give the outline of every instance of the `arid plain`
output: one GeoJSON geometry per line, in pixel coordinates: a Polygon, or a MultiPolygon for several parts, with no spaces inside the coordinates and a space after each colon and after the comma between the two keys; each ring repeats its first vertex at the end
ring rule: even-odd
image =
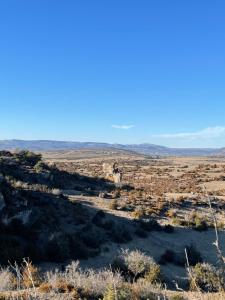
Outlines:
{"type": "Polygon", "coordinates": [[[214,225],[212,213],[216,217],[221,247],[225,252],[225,236],[224,232],[225,220],[225,157],[167,157],[159,158],[121,151],[106,149],[108,150],[88,150],[64,152],[47,152],[42,154],[47,163],[54,163],[59,169],[78,173],[83,176],[105,178],[102,166],[105,162],[111,164],[116,163],[122,171],[122,181],[112,193],[104,191],[99,194],[87,195],[78,189],[74,190],[64,191],[71,201],[80,203],[95,210],[103,210],[110,221],[115,219],[125,225],[132,231],[134,222],[150,218],[157,220],[160,225],[174,228],[173,233],[169,234],[164,231],[153,231],[147,236],[141,231],[137,231],[134,239],[124,245],[112,243],[98,256],[80,264],[86,267],[100,268],[108,266],[121,248],[138,249],[151,256],[157,261],[162,262],[161,266],[164,274],[170,281],[170,285],[175,281],[184,287],[187,276],[186,269],[177,262],[176,256],[185,256],[185,247],[193,245],[201,254],[203,261],[216,264],[218,260],[217,253],[214,245],[215,237],[214,225]],[[170,257],[168,262],[163,259],[171,252],[175,256],[174,261],[170,257]],[[211,210],[209,204],[209,198],[212,206],[211,210]],[[124,190],[124,186],[131,187],[124,190]]]}

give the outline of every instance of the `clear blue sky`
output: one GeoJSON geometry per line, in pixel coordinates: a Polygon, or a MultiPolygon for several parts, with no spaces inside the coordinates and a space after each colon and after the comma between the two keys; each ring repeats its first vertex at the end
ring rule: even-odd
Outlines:
{"type": "Polygon", "coordinates": [[[60,0],[2,0],[0,4],[0,139],[45,139],[131,143],[139,143],[146,142],[179,147],[214,147],[225,146],[225,0],[60,0]]]}

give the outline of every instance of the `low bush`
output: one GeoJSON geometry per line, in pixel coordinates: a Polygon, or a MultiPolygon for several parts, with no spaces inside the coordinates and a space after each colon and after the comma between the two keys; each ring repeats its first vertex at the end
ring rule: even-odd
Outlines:
{"type": "Polygon", "coordinates": [[[120,287],[119,289],[115,289],[113,285],[111,284],[107,289],[105,293],[104,292],[103,300],[125,300],[130,299],[131,295],[131,292],[129,288],[124,286],[125,287],[120,287]]]}
{"type": "Polygon", "coordinates": [[[101,211],[98,211],[95,215],[92,220],[92,223],[99,227],[104,228],[106,230],[112,230],[112,228],[113,228],[115,224],[113,220],[105,220],[105,212],[101,211]]]}
{"type": "Polygon", "coordinates": [[[197,216],[194,221],[193,228],[198,231],[204,231],[208,229],[208,226],[206,221],[201,218],[197,218],[197,216]]]}
{"type": "Polygon", "coordinates": [[[46,280],[48,282],[54,286],[57,279],[62,279],[60,280],[66,279],[66,282],[74,287],[78,291],[79,291],[83,299],[102,299],[103,295],[107,295],[109,289],[113,284],[114,290],[115,288],[118,292],[122,286],[124,281],[121,275],[117,272],[113,272],[109,270],[105,270],[95,271],[91,269],[86,269],[88,270],[82,271],[79,267],[79,262],[72,262],[66,269],[64,273],[59,273],[61,272],[55,273],[48,273],[46,280]]]}
{"type": "Polygon", "coordinates": [[[185,226],[187,226],[194,229],[195,230],[199,231],[203,231],[207,230],[209,226],[208,227],[207,221],[204,217],[197,213],[198,212],[193,211],[189,216],[186,222],[185,226]]]}
{"type": "Polygon", "coordinates": [[[152,219],[147,219],[149,220],[144,220],[140,221],[140,228],[144,230],[149,232],[154,231],[161,231],[162,229],[161,225],[156,221],[158,220],[152,219]]]}
{"type": "Polygon", "coordinates": [[[161,278],[161,274],[159,265],[156,264],[152,257],[148,256],[141,252],[137,250],[130,251],[126,249],[127,250],[122,250],[120,254],[114,261],[112,265],[114,269],[115,270],[119,270],[127,280],[131,279],[134,283],[137,279],[141,277],[145,278],[149,283],[154,284],[157,282],[160,282],[161,278]]]}
{"type": "Polygon", "coordinates": [[[38,286],[41,284],[41,278],[40,273],[37,267],[36,267],[30,262],[24,261],[24,262],[22,266],[22,283],[24,287],[24,288],[28,289],[33,287],[33,285],[37,287],[38,286]]]}
{"type": "MultiPolygon", "coordinates": [[[[192,244],[185,247],[187,253],[189,264],[190,266],[194,266],[198,263],[201,263],[202,261],[201,253],[199,252],[195,246],[195,245],[192,244]]],[[[174,264],[178,265],[183,267],[187,265],[187,263],[185,251],[181,251],[180,253],[176,253],[174,260],[174,264]]]]}
{"type": "Polygon", "coordinates": [[[92,224],[93,223],[97,226],[102,227],[103,221],[103,220],[105,217],[105,213],[102,211],[98,211],[95,215],[92,220],[92,224]]]}
{"type": "Polygon", "coordinates": [[[25,247],[25,242],[21,239],[14,236],[7,235],[3,234],[1,234],[0,237],[0,246],[1,244],[0,251],[0,263],[4,265],[8,264],[8,261],[18,262],[18,263],[22,261],[23,257],[26,257],[27,255],[25,247]]]}
{"type": "Polygon", "coordinates": [[[31,166],[35,166],[42,158],[41,154],[36,154],[30,151],[26,150],[21,150],[23,151],[16,152],[14,155],[14,156],[20,163],[27,164],[31,166]]]}
{"type": "Polygon", "coordinates": [[[159,261],[160,264],[173,263],[175,259],[175,252],[173,250],[167,249],[162,255],[160,259],[160,263],[159,261]]]}
{"type": "Polygon", "coordinates": [[[39,173],[46,169],[46,165],[41,161],[38,161],[34,166],[34,168],[35,172],[39,173]]]}
{"type": "Polygon", "coordinates": [[[184,296],[178,293],[169,297],[169,300],[187,300],[187,298],[184,298],[184,296]]]}
{"type": "Polygon", "coordinates": [[[91,256],[92,256],[98,253],[91,249],[99,250],[99,244],[98,239],[94,235],[86,233],[81,237],[79,233],[77,234],[56,234],[52,236],[44,247],[45,259],[51,262],[59,262],[57,263],[63,262],[68,259],[86,259],[91,256]]]}
{"type": "Polygon", "coordinates": [[[193,244],[189,245],[191,246],[187,246],[185,247],[186,249],[187,254],[190,266],[194,266],[198,263],[201,263],[202,262],[202,258],[201,254],[193,244]]]}
{"type": "Polygon", "coordinates": [[[216,292],[220,291],[224,289],[224,283],[225,283],[223,278],[217,269],[211,265],[206,263],[198,263],[198,264],[191,268],[191,277],[189,278],[190,284],[190,289],[195,291],[199,289],[203,292],[216,292]]]}
{"type": "Polygon", "coordinates": [[[13,290],[16,286],[16,279],[13,273],[8,270],[10,269],[2,269],[1,267],[0,272],[0,292],[8,291],[13,290]]]}
{"type": "Polygon", "coordinates": [[[144,217],[145,215],[145,213],[143,209],[138,209],[134,211],[131,213],[132,218],[136,219],[140,219],[144,217]]]}
{"type": "Polygon", "coordinates": [[[154,263],[152,263],[152,264],[149,268],[147,272],[145,273],[144,278],[145,280],[151,284],[156,284],[161,282],[162,281],[162,277],[160,267],[158,264],[154,263]]]}
{"type": "Polygon", "coordinates": [[[187,221],[180,218],[176,216],[172,218],[172,222],[174,225],[181,226],[189,226],[189,223],[187,221]]]}
{"type": "Polygon", "coordinates": [[[166,224],[163,228],[163,231],[167,233],[173,233],[174,231],[174,226],[173,226],[169,224],[167,226],[166,224]]]}
{"type": "Polygon", "coordinates": [[[62,262],[70,258],[69,241],[68,236],[60,234],[61,235],[53,235],[49,240],[46,246],[46,258],[51,262],[62,262]]]}
{"type": "Polygon", "coordinates": [[[115,222],[112,220],[108,220],[102,223],[102,228],[103,228],[108,231],[113,230],[114,226],[115,226],[115,222]]]}
{"type": "Polygon", "coordinates": [[[118,226],[113,227],[111,231],[109,232],[109,236],[112,240],[113,242],[118,243],[126,243],[132,240],[132,237],[129,231],[126,227],[117,225],[118,226]]]}
{"type": "Polygon", "coordinates": [[[116,199],[115,199],[109,202],[109,209],[113,210],[117,210],[118,208],[118,203],[116,199]]]}
{"type": "Polygon", "coordinates": [[[147,232],[144,230],[140,228],[137,228],[135,232],[136,235],[141,238],[147,238],[148,236],[147,232]]]}
{"type": "Polygon", "coordinates": [[[166,212],[166,216],[169,218],[173,218],[172,219],[176,217],[177,215],[176,210],[172,209],[170,209],[166,212]]]}

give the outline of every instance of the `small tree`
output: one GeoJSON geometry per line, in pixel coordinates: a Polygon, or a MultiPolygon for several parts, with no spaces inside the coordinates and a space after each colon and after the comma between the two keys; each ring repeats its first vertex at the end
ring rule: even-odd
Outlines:
{"type": "Polygon", "coordinates": [[[122,250],[121,255],[120,255],[118,260],[116,261],[119,261],[121,265],[121,269],[125,270],[132,275],[134,281],[139,277],[147,275],[149,279],[151,277],[149,276],[153,276],[154,270],[155,272],[157,268],[157,280],[156,278],[152,281],[157,281],[159,278],[158,270],[160,274],[160,268],[155,262],[152,257],[146,255],[138,250],[130,251],[126,249],[127,250],[122,250]]]}

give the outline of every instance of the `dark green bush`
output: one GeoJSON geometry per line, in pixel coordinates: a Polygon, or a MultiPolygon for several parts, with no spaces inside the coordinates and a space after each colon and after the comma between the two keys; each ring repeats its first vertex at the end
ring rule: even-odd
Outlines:
{"type": "Polygon", "coordinates": [[[174,231],[174,226],[173,226],[169,224],[167,226],[166,224],[163,228],[163,231],[167,233],[173,233],[174,231]]]}
{"type": "MultiPolygon", "coordinates": [[[[186,250],[190,266],[194,266],[198,263],[201,263],[202,261],[201,253],[199,252],[193,244],[192,244],[185,247],[184,247],[186,250]]],[[[177,253],[177,254],[174,260],[174,263],[181,266],[186,266],[187,263],[186,258],[185,251],[180,252],[182,253],[177,253]]]]}
{"type": "Polygon", "coordinates": [[[36,154],[30,151],[26,150],[22,150],[14,154],[15,158],[21,163],[30,165],[31,166],[35,166],[42,158],[41,154],[36,154]]]}
{"type": "Polygon", "coordinates": [[[62,262],[70,258],[70,254],[69,239],[67,235],[59,234],[61,235],[55,235],[51,237],[46,246],[46,257],[48,261],[53,262],[62,262]]]}
{"type": "Polygon", "coordinates": [[[144,230],[140,228],[137,228],[135,232],[136,235],[141,238],[147,238],[148,236],[147,232],[144,230]]]}
{"type": "Polygon", "coordinates": [[[173,250],[167,249],[162,255],[159,262],[160,264],[173,263],[175,258],[175,252],[173,250]]]}
{"type": "Polygon", "coordinates": [[[9,260],[11,262],[21,262],[24,257],[26,257],[25,246],[25,244],[23,240],[18,238],[18,237],[1,234],[0,237],[0,264],[8,264],[9,260]]]}
{"type": "Polygon", "coordinates": [[[184,298],[184,296],[178,293],[177,294],[170,296],[169,300],[186,300],[188,299],[184,298]]]}
{"type": "Polygon", "coordinates": [[[190,288],[191,290],[195,290],[199,289],[203,292],[218,292],[224,289],[224,280],[223,278],[216,268],[209,264],[203,263],[198,263],[198,264],[191,268],[191,273],[192,275],[190,279],[190,288]]]}
{"type": "Polygon", "coordinates": [[[203,231],[208,230],[208,226],[206,222],[206,221],[201,218],[197,218],[196,216],[195,221],[195,223],[193,225],[193,229],[197,230],[198,231],[203,231]]]}
{"type": "Polygon", "coordinates": [[[189,263],[191,266],[195,266],[197,263],[201,263],[202,261],[201,253],[199,252],[193,244],[189,245],[191,246],[187,246],[185,247],[186,249],[189,262],[189,263]]]}
{"type": "Polygon", "coordinates": [[[154,231],[161,231],[162,229],[161,225],[157,222],[158,221],[154,219],[151,219],[147,220],[142,220],[139,222],[140,226],[140,228],[144,230],[149,232],[154,231]]]}
{"type": "Polygon", "coordinates": [[[92,221],[96,226],[102,227],[104,221],[105,215],[106,214],[102,211],[98,211],[93,218],[92,221]]]}
{"type": "Polygon", "coordinates": [[[39,173],[46,169],[47,166],[41,161],[38,161],[34,166],[34,170],[38,173],[39,173]]]}
{"type": "Polygon", "coordinates": [[[112,240],[113,242],[118,243],[126,243],[132,240],[132,237],[129,231],[126,227],[117,225],[110,231],[109,236],[112,240]]]}

